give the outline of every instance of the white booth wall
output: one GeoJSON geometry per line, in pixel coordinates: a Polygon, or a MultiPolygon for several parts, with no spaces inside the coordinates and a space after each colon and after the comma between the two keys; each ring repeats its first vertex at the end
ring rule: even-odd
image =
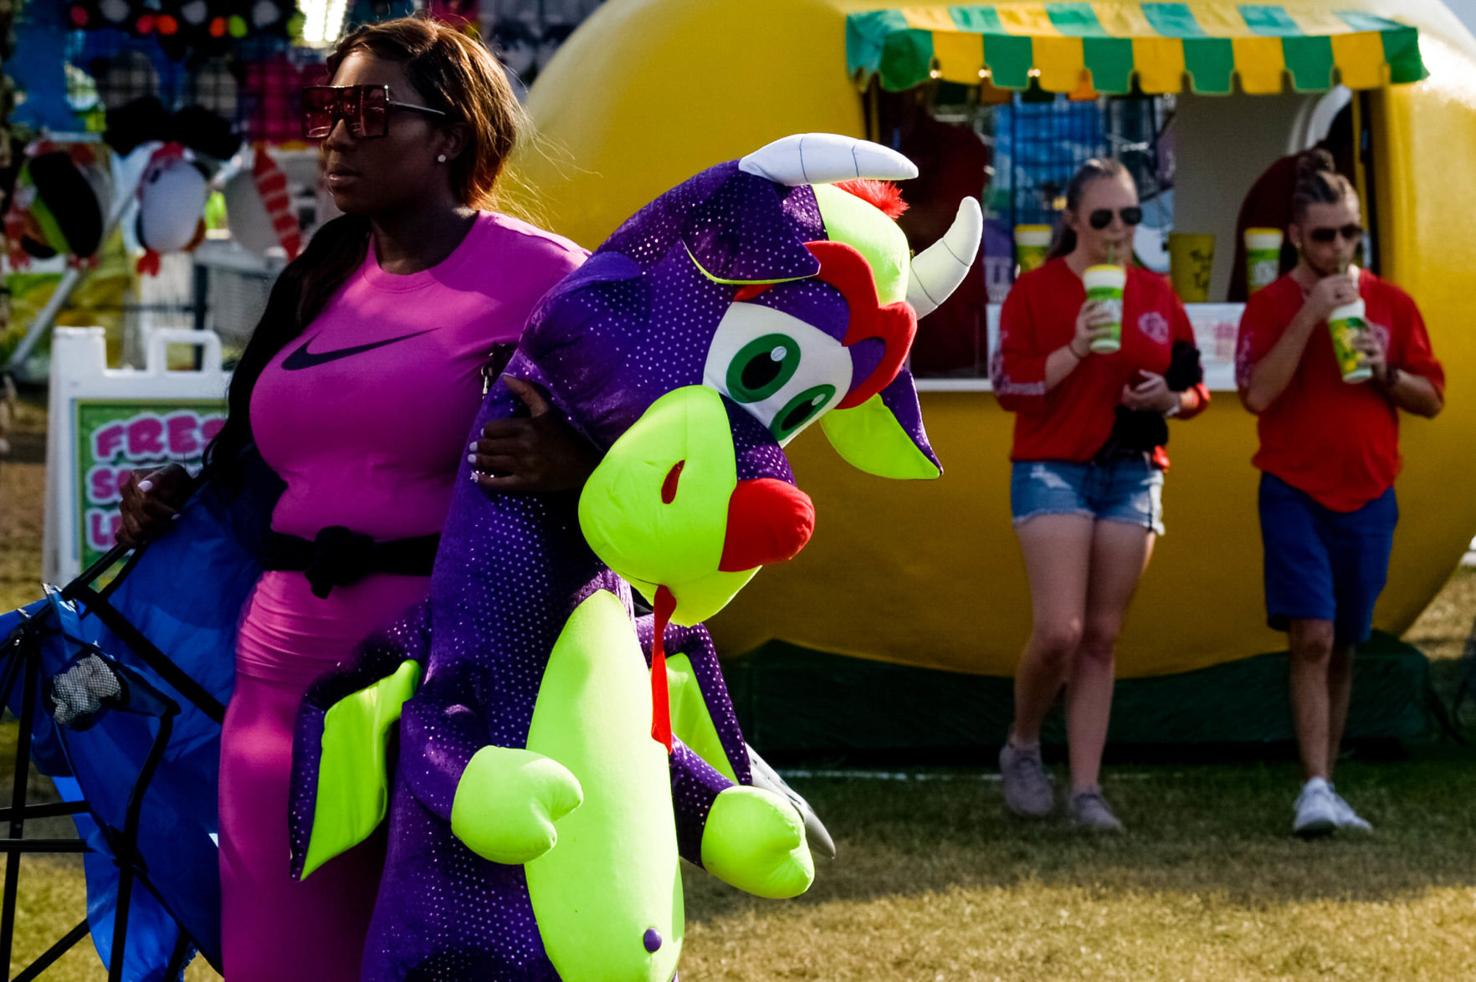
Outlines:
{"type": "Polygon", "coordinates": [[[1250,98],[1178,95],[1174,125],[1175,177],[1174,230],[1215,235],[1214,264],[1210,292],[1210,301],[1223,301],[1227,296],[1235,249],[1234,236],[1238,212],[1248,190],[1268,166],[1276,160],[1326,134],[1317,133],[1308,141],[1303,134],[1305,120],[1320,96],[1288,94],[1250,98]]]}

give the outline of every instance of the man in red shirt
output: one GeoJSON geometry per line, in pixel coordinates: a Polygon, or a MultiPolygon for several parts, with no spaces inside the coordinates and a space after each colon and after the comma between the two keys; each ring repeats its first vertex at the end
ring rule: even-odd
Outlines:
{"type": "Polygon", "coordinates": [[[1336,173],[1326,152],[1314,152],[1303,159],[1287,236],[1300,255],[1294,270],[1252,297],[1243,314],[1237,348],[1237,380],[1241,401],[1258,419],[1259,449],[1252,463],[1262,471],[1260,506],[1269,625],[1289,633],[1291,699],[1295,729],[1306,781],[1295,805],[1294,832],[1303,836],[1370,827],[1335,791],[1330,781],[1349,706],[1353,651],[1369,635],[1374,604],[1385,582],[1397,511],[1392,484],[1399,470],[1398,409],[1432,418],[1442,409],[1444,377],[1413,299],[1396,287],[1350,265],[1363,236],[1358,197],[1348,180],[1336,173]],[[1359,384],[1344,383],[1327,324],[1330,311],[1362,298],[1367,326],[1355,344],[1373,377],[1359,384]]]}

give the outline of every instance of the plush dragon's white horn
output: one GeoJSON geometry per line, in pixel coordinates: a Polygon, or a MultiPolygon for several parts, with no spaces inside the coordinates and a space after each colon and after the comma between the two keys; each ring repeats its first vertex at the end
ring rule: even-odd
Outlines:
{"type": "Polygon", "coordinates": [[[968,274],[980,244],[983,228],[982,214],[978,201],[972,197],[965,197],[961,201],[954,221],[943,237],[913,257],[906,298],[919,319],[932,312],[948,298],[968,274]]]}
{"type": "Polygon", "coordinates": [[[825,133],[794,134],[773,142],[743,157],[739,163],[740,170],[788,186],[832,183],[861,178],[885,180],[907,180],[918,176],[917,167],[902,154],[882,145],[846,136],[825,133]]]}

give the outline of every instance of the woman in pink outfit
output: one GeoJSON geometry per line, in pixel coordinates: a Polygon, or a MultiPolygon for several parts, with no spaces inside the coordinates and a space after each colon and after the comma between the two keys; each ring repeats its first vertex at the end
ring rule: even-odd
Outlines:
{"type": "MultiPolygon", "coordinates": [[[[228,982],[328,982],[356,979],[382,861],[383,842],[373,839],[299,883],[289,877],[287,825],[292,736],[299,704],[310,682],[349,656],[359,641],[422,599],[460,457],[471,452],[480,482],[495,490],[553,490],[577,487],[593,465],[593,453],[548,412],[540,392],[524,387],[529,417],[499,425],[468,448],[465,437],[480,403],[489,351],[515,342],[539,297],[583,261],[583,250],[560,237],[491,210],[495,184],[518,133],[522,113],[499,67],[480,43],[431,20],[406,18],[359,30],[345,39],[329,61],[333,84],[303,91],[305,136],[320,138],[327,184],[344,216],[325,224],[280,278],[231,383],[228,421],[207,455],[207,473],[230,482],[239,453],[252,443],[286,486],[273,511],[265,571],[242,612],[236,656],[236,686],[224,721],[219,795],[224,974],[228,982]]],[[[127,487],[121,541],[140,543],[167,523],[188,487],[188,474],[174,466],[127,487]]]]}

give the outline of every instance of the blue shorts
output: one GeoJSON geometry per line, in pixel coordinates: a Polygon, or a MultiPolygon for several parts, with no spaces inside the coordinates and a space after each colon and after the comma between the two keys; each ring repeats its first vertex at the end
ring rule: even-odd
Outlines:
{"type": "Polygon", "coordinates": [[[1338,512],[1325,508],[1305,493],[1266,472],[1260,483],[1259,505],[1264,554],[1265,589],[1268,624],[1275,630],[1286,631],[1291,620],[1313,619],[1333,622],[1337,645],[1358,644],[1368,639],[1376,600],[1385,584],[1398,510],[1393,488],[1351,513],[1338,512]]]}
{"type": "Polygon", "coordinates": [[[1163,535],[1162,504],[1163,472],[1153,465],[1146,454],[1114,457],[1102,462],[1080,463],[1054,460],[1014,462],[1011,476],[1011,500],[1013,523],[1017,526],[1039,515],[1079,515],[1100,520],[1128,523],[1163,535]]]}

